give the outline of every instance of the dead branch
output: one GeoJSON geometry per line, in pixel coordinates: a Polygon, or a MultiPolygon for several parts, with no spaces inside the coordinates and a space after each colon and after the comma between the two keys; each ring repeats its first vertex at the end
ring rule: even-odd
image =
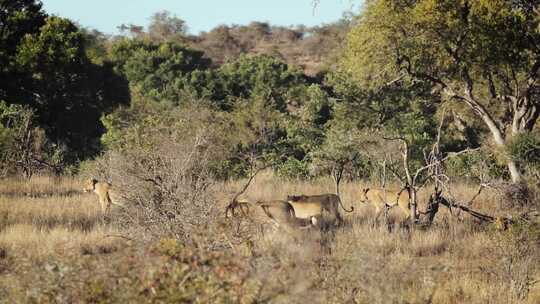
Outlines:
{"type": "Polygon", "coordinates": [[[456,152],[452,152],[448,153],[445,157],[440,159],[436,161],[434,161],[420,168],[415,172],[413,180],[415,181],[422,172],[435,166],[439,165],[443,163],[449,159],[463,154],[471,152],[477,151],[481,148],[473,148],[475,149],[466,148],[466,149],[456,152]]]}
{"type": "Polygon", "coordinates": [[[450,209],[452,208],[456,208],[467,213],[476,218],[482,221],[490,222],[494,222],[496,218],[492,216],[480,213],[480,212],[473,210],[470,208],[466,206],[461,205],[451,201],[442,196],[441,196],[439,202],[450,209]]]}
{"type": "Polygon", "coordinates": [[[481,193],[484,188],[488,186],[488,184],[482,183],[480,183],[480,184],[477,191],[473,197],[468,201],[464,204],[467,206],[471,206],[474,201],[481,193]]]}
{"type": "Polygon", "coordinates": [[[227,206],[225,212],[225,217],[227,218],[229,217],[229,213],[230,211],[233,216],[234,214],[234,210],[241,206],[240,205],[238,201],[237,202],[238,197],[244,193],[248,188],[258,173],[269,167],[270,166],[269,164],[258,168],[254,171],[253,170],[253,166],[251,166],[251,172],[249,177],[247,181],[240,190],[240,191],[235,194],[231,201],[227,206]]]}

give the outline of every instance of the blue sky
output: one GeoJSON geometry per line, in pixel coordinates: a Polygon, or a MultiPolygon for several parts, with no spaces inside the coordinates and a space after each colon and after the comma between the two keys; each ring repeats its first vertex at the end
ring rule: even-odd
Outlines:
{"type": "Polygon", "coordinates": [[[47,13],[69,18],[80,23],[82,26],[94,28],[109,34],[117,33],[117,25],[124,24],[147,25],[152,14],[158,11],[167,10],[176,15],[187,22],[190,33],[196,34],[202,31],[207,31],[221,24],[247,24],[252,21],[267,21],[274,25],[293,25],[302,24],[310,26],[336,21],[342,16],[343,12],[358,9],[359,0],[320,0],[318,6],[313,10],[313,0],[42,0],[44,8],[47,13]]]}

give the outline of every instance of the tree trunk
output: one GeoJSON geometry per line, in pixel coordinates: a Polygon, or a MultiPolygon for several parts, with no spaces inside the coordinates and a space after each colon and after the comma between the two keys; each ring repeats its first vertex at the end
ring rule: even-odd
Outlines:
{"type": "Polygon", "coordinates": [[[507,166],[508,164],[508,167],[511,177],[513,183],[517,183],[521,182],[521,174],[518,168],[516,163],[512,160],[509,160],[507,166]]]}
{"type": "Polygon", "coordinates": [[[412,224],[416,223],[417,218],[417,212],[416,189],[416,185],[414,185],[414,181],[409,169],[408,157],[409,155],[409,148],[407,140],[403,140],[403,149],[402,153],[403,163],[407,180],[407,190],[409,194],[410,216],[410,220],[412,224]]]}
{"type": "Polygon", "coordinates": [[[418,222],[417,221],[418,216],[417,211],[417,206],[416,191],[414,187],[410,187],[409,191],[410,201],[411,222],[414,223],[418,222]]]}
{"type": "MultiPolygon", "coordinates": [[[[484,107],[475,101],[469,98],[468,103],[473,109],[482,119],[490,131],[493,137],[494,141],[497,146],[501,148],[506,149],[507,143],[500,128],[497,125],[494,120],[484,108],[484,107]]],[[[513,160],[509,159],[507,162],[507,164],[513,184],[521,181],[521,174],[516,163],[513,160]]]]}

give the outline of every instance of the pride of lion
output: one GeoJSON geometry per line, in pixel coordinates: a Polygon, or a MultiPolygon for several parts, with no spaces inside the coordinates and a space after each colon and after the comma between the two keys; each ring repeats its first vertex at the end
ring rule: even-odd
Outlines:
{"type": "MultiPolygon", "coordinates": [[[[340,214],[339,208],[346,212],[353,212],[354,208],[352,205],[349,210],[344,207],[339,196],[331,193],[315,195],[288,195],[285,200],[256,201],[240,200],[235,199],[226,207],[225,216],[243,216],[270,222],[279,227],[295,227],[316,226],[322,221],[329,221],[341,226],[344,217],[340,214]]],[[[398,192],[389,190],[364,188],[358,202],[370,205],[375,209],[375,220],[379,218],[382,213],[396,206],[400,209],[407,220],[410,215],[409,196],[407,191],[402,190],[398,192]]],[[[108,213],[112,205],[124,206],[111,199],[112,184],[92,178],[84,181],[83,192],[94,192],[98,198],[98,202],[103,213],[108,213]]]]}
{"type": "MultiPolygon", "coordinates": [[[[340,226],[343,222],[343,217],[339,209],[341,209],[346,212],[351,212],[355,209],[352,205],[349,210],[344,207],[339,196],[335,194],[327,193],[328,194],[310,195],[288,195],[286,200],[264,201],[250,202],[246,200],[235,200],[227,206],[225,213],[226,217],[238,215],[252,217],[256,216],[266,218],[278,225],[289,227],[302,227],[306,225],[316,226],[322,221],[330,222],[340,226]]],[[[376,221],[383,212],[392,208],[398,206],[407,220],[410,214],[409,201],[408,192],[403,190],[398,192],[389,190],[371,189],[367,188],[362,191],[362,195],[359,201],[361,203],[367,204],[375,208],[376,221]]]]}

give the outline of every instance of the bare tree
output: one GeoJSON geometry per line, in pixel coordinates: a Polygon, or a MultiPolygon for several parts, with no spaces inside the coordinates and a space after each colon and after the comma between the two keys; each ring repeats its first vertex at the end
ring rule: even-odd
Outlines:
{"type": "Polygon", "coordinates": [[[58,175],[61,170],[61,159],[52,159],[53,154],[59,152],[51,150],[52,146],[48,140],[44,130],[35,125],[35,116],[34,111],[28,108],[20,106],[11,106],[9,109],[0,113],[0,118],[3,126],[7,131],[9,139],[5,146],[0,154],[2,174],[4,175],[13,170],[17,171],[22,174],[24,178],[29,178],[35,174],[38,170],[48,169],[58,175]]]}
{"type": "MultiPolygon", "coordinates": [[[[403,177],[398,174],[396,170],[391,171],[396,176],[403,186],[403,189],[408,191],[409,195],[410,211],[410,218],[413,223],[418,223],[420,214],[426,216],[422,222],[431,224],[438,210],[440,203],[451,209],[453,207],[466,212],[477,218],[485,220],[494,220],[494,218],[475,211],[466,206],[461,205],[457,203],[452,199],[445,198],[442,194],[445,189],[447,193],[451,193],[449,184],[450,178],[445,174],[444,163],[451,158],[478,150],[469,148],[456,152],[452,152],[444,154],[440,151],[440,144],[445,116],[443,111],[443,117],[440,123],[436,139],[430,152],[424,151],[424,165],[413,171],[410,165],[410,145],[407,139],[403,136],[398,137],[384,138],[387,140],[400,142],[400,152],[402,159],[402,166],[405,176],[403,177]],[[418,191],[426,186],[430,181],[433,185],[434,189],[425,212],[419,212],[417,195],[418,191]]],[[[481,182],[477,193],[468,201],[467,205],[476,199],[487,184],[481,182]]]]}
{"type": "Polygon", "coordinates": [[[148,33],[150,37],[154,40],[160,41],[164,41],[175,37],[178,38],[184,36],[187,32],[187,26],[184,20],[181,19],[167,11],[161,11],[154,14],[151,18],[151,23],[148,28],[148,33]]]}

